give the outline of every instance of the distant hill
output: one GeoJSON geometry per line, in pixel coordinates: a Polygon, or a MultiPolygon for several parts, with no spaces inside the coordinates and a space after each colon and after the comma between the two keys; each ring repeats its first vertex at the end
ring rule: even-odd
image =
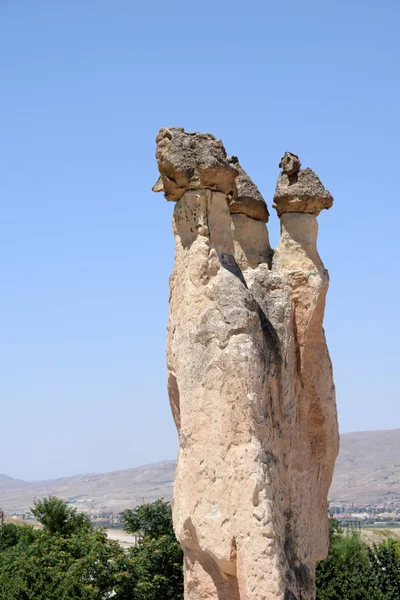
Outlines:
{"type": "Polygon", "coordinates": [[[3,481],[0,477],[0,507],[7,512],[23,512],[33,505],[34,499],[53,494],[63,499],[73,501],[80,510],[87,511],[96,511],[109,510],[114,512],[162,497],[169,500],[172,496],[175,461],[164,461],[157,463],[140,467],[102,474],[88,474],[30,483],[21,482],[22,485],[9,485],[8,478],[3,481]]]}
{"type": "Polygon", "coordinates": [[[23,481],[18,479],[14,479],[3,474],[0,474],[0,491],[19,488],[26,486],[26,482],[23,481]]]}
{"type": "Polygon", "coordinates": [[[400,429],[383,431],[375,431],[348,433],[341,435],[340,451],[336,465],[334,477],[330,492],[330,499],[335,500],[352,501],[362,503],[389,501],[393,499],[400,500],[400,429]]]}
{"type": "MultiPolygon", "coordinates": [[[[155,464],[103,474],[90,474],[30,483],[0,475],[0,507],[7,512],[23,512],[33,505],[34,499],[53,494],[63,499],[73,501],[80,510],[97,512],[107,510],[115,512],[162,497],[168,500],[172,497],[175,461],[163,461],[155,464]]],[[[400,429],[395,430],[348,433],[341,435],[341,447],[330,492],[330,500],[360,503],[400,500],[400,429]]]]}

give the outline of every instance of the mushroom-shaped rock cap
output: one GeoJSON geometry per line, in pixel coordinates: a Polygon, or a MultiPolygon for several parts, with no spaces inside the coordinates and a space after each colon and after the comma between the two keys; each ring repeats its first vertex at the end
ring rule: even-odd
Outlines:
{"type": "Polygon", "coordinates": [[[236,195],[235,179],[238,174],[237,170],[229,164],[224,146],[221,141],[210,134],[196,133],[188,133],[182,128],[161,128],[156,139],[157,146],[156,151],[156,157],[160,174],[160,178],[152,189],[156,191],[163,191],[167,200],[178,201],[188,189],[210,189],[222,192],[231,198],[236,195]]]}
{"type": "Polygon", "coordinates": [[[296,155],[286,152],[279,165],[283,170],[278,179],[274,196],[274,202],[273,206],[277,211],[279,217],[286,212],[299,212],[308,213],[316,216],[320,213],[322,209],[329,209],[333,203],[333,198],[327,189],[326,190],[318,177],[310,168],[300,169],[300,161],[296,155]]]}
{"type": "Polygon", "coordinates": [[[237,190],[237,196],[229,200],[229,209],[231,213],[240,213],[257,220],[267,222],[269,218],[269,214],[267,206],[262,196],[257,187],[245,171],[241,166],[237,157],[233,156],[229,159],[229,161],[239,173],[235,181],[237,190]]]}

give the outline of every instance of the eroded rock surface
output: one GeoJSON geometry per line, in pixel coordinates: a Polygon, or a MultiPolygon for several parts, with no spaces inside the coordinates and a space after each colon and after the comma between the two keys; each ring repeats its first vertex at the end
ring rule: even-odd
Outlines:
{"type": "Polygon", "coordinates": [[[279,165],[283,169],[278,179],[274,197],[274,206],[279,216],[287,212],[292,212],[307,213],[318,216],[322,209],[329,209],[333,203],[333,199],[330,193],[326,190],[318,177],[310,168],[300,169],[301,164],[297,156],[287,151],[282,158],[279,165]]]}
{"type": "Polygon", "coordinates": [[[188,189],[210,189],[223,192],[230,198],[236,194],[235,178],[238,174],[237,170],[229,163],[222,141],[210,134],[194,133],[186,133],[183,128],[161,128],[156,140],[157,144],[156,157],[161,177],[154,187],[153,191],[164,191],[167,200],[178,201],[188,189]]]}
{"type": "Polygon", "coordinates": [[[243,214],[256,220],[267,222],[269,218],[269,214],[267,206],[262,196],[257,187],[252,180],[241,166],[237,157],[232,157],[228,160],[234,167],[238,171],[238,175],[235,181],[237,192],[229,201],[229,210],[231,214],[243,214]]]}
{"type": "MultiPolygon", "coordinates": [[[[174,179],[177,173],[185,173],[178,186],[184,190],[174,208],[173,229],[176,240],[174,268],[170,280],[171,295],[167,345],[168,385],[171,406],[180,439],[173,505],[174,528],[185,555],[185,600],[312,600],[315,596],[314,574],[316,562],[326,556],[328,539],[327,496],[338,448],[337,420],[332,370],[322,325],[328,276],[316,249],[317,227],[315,213],[324,208],[326,199],[313,196],[313,214],[307,204],[293,212],[281,211],[281,238],[277,249],[272,253],[264,220],[231,210],[233,198],[241,197],[235,182],[242,172],[234,162],[235,175],[227,186],[214,183],[225,181],[232,164],[226,161],[222,143],[216,160],[213,136],[188,134],[179,129],[180,143],[174,146],[174,179]],[[204,148],[191,146],[192,165],[185,171],[186,136],[204,148]],[[213,168],[213,186],[206,185],[201,174],[213,168]],[[181,161],[178,146],[184,148],[181,161]]],[[[165,148],[175,137],[172,129],[166,146],[164,134],[158,137],[157,156],[165,194],[165,148]]]]}

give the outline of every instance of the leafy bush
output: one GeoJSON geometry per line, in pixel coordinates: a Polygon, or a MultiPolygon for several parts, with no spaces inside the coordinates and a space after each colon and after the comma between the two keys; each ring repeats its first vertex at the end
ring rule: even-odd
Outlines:
{"type": "Polygon", "coordinates": [[[65,502],[54,496],[50,496],[39,501],[35,501],[32,511],[38,522],[40,522],[49,533],[55,534],[55,533],[67,535],[80,532],[84,530],[88,531],[92,528],[88,517],[81,513],[78,513],[76,509],[68,506],[65,502]]]}
{"type": "Polygon", "coordinates": [[[400,542],[397,540],[388,540],[373,547],[370,551],[370,559],[377,585],[382,594],[382,597],[386,600],[400,600],[400,542]]]}
{"type": "Polygon", "coordinates": [[[45,530],[31,530],[31,537],[22,536],[17,543],[0,552],[0,600],[102,600],[108,598],[114,592],[119,574],[126,569],[126,557],[119,545],[108,540],[106,535],[103,531],[90,532],[86,531],[68,536],[50,533],[45,530]]]}
{"type": "Polygon", "coordinates": [[[350,535],[344,535],[337,521],[331,519],[330,526],[330,545],[327,559],[318,564],[316,572],[317,594],[317,600],[400,600],[400,545],[398,541],[388,540],[371,548],[361,540],[360,534],[354,532],[350,535]]]}
{"type": "MultiPolygon", "coordinates": [[[[170,505],[161,500],[123,512],[123,523],[127,532],[139,534],[139,542],[127,553],[117,543],[109,540],[103,530],[94,531],[88,519],[56,498],[51,497],[35,503],[34,512],[44,527],[39,531],[25,525],[6,524],[0,527],[0,600],[110,600],[183,600],[183,553],[174,536],[170,505]]],[[[317,566],[317,600],[400,600],[400,542],[391,539],[371,547],[362,541],[359,534],[344,535],[336,521],[330,522],[330,545],[328,557],[317,566]]]]}
{"type": "Polygon", "coordinates": [[[0,600],[116,600],[183,600],[182,552],[173,534],[170,504],[160,501],[125,512],[126,531],[141,530],[141,540],[130,552],[124,551],[118,543],[109,540],[103,530],[94,531],[88,519],[54,496],[35,503],[34,513],[43,526],[40,531],[24,525],[5,524],[0,529],[0,600]]]}
{"type": "Polygon", "coordinates": [[[121,515],[127,532],[140,534],[141,538],[139,542],[132,550],[130,554],[132,574],[133,596],[134,600],[183,600],[183,553],[175,537],[172,524],[171,506],[161,499],[151,504],[143,505],[133,510],[127,510],[121,515]]]}

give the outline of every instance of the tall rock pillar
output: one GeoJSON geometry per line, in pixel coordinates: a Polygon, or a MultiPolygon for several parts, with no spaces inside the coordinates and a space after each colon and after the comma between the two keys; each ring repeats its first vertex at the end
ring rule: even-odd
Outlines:
{"type": "Polygon", "coordinates": [[[208,134],[188,134],[182,129],[162,129],[158,135],[156,156],[161,176],[154,189],[176,203],[172,222],[176,243],[174,268],[170,280],[171,295],[167,345],[168,387],[171,407],[180,438],[173,506],[174,529],[185,555],[185,600],[310,600],[315,597],[314,574],[316,562],[327,553],[327,496],[338,447],[336,412],[332,372],[322,326],[328,277],[316,250],[316,215],[333,201],[312,170],[301,170],[297,156],[285,154],[274,200],[281,219],[281,241],[274,253],[270,248],[266,224],[269,212],[259,191],[235,158],[228,159],[221,141],[208,134]]]}

